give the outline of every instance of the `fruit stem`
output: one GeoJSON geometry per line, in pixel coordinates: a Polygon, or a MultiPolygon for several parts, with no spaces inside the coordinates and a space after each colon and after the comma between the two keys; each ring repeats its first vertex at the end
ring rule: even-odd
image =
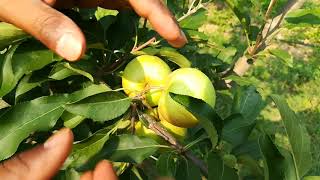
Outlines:
{"type": "Polygon", "coordinates": [[[188,159],[198,167],[199,167],[202,172],[203,175],[207,177],[208,177],[208,168],[204,162],[193,154],[192,153],[192,152],[185,149],[177,140],[174,136],[169,133],[166,129],[161,126],[161,124],[156,121],[155,118],[147,114],[146,114],[139,112],[136,108],[136,114],[137,112],[139,118],[146,123],[148,128],[155,132],[158,136],[160,136],[169,143],[170,143],[173,148],[177,150],[178,153],[184,156],[188,159]]]}
{"type": "Polygon", "coordinates": [[[130,114],[131,118],[130,117],[131,125],[131,132],[134,136],[135,132],[135,123],[137,115],[136,113],[137,111],[137,105],[136,103],[132,103],[131,106],[131,116],[130,114]]]}

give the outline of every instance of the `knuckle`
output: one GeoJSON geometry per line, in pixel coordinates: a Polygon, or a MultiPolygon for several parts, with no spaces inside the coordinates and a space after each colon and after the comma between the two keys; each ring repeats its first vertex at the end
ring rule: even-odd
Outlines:
{"type": "Polygon", "coordinates": [[[35,21],[33,25],[35,25],[32,27],[36,27],[36,30],[39,35],[44,38],[55,36],[55,35],[59,28],[61,28],[63,22],[63,18],[52,9],[50,7],[46,7],[48,8],[44,10],[46,13],[45,15],[41,16],[36,20],[35,21]]]}
{"type": "Polygon", "coordinates": [[[14,180],[18,180],[22,178],[23,178],[21,174],[16,172],[16,171],[8,162],[9,160],[6,161],[1,163],[0,165],[2,168],[4,172],[2,172],[3,176],[1,178],[5,180],[6,179],[14,180]]]}
{"type": "Polygon", "coordinates": [[[53,32],[51,31],[55,30],[54,26],[56,25],[59,20],[60,19],[53,15],[47,15],[49,16],[39,18],[35,23],[35,26],[33,27],[38,27],[38,33],[42,36],[49,37],[53,32]]]}

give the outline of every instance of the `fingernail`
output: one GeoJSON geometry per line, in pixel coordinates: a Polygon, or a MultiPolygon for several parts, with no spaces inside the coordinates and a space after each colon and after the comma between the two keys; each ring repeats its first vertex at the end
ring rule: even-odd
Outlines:
{"type": "Polygon", "coordinates": [[[61,56],[70,61],[72,61],[76,60],[80,58],[82,53],[82,43],[71,34],[73,33],[65,33],[58,41],[56,48],[56,52],[61,56]]]}
{"type": "Polygon", "coordinates": [[[183,39],[187,44],[188,42],[187,38],[184,32],[182,31],[184,30],[180,30],[181,35],[183,38],[183,39]]]}
{"type": "Polygon", "coordinates": [[[188,41],[185,34],[181,29],[180,32],[180,36],[176,37],[178,38],[172,41],[168,41],[170,45],[174,46],[172,47],[180,48],[184,46],[188,41]]]}
{"type": "Polygon", "coordinates": [[[44,148],[47,149],[51,149],[56,147],[62,142],[65,135],[67,135],[68,131],[70,131],[69,129],[65,128],[60,130],[59,131],[50,137],[44,144],[44,148]]]}

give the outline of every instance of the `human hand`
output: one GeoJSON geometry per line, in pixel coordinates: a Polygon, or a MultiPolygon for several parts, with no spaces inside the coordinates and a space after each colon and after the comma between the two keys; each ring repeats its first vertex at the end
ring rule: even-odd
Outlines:
{"type": "MultiPolygon", "coordinates": [[[[39,145],[32,149],[21,153],[16,155],[10,159],[1,163],[0,166],[0,174],[1,180],[45,180],[50,179],[57,173],[72,149],[73,137],[72,130],[65,128],[56,133],[47,140],[43,145],[39,145]]],[[[86,172],[81,176],[81,180],[102,180],[106,179],[111,180],[118,180],[113,170],[112,166],[109,162],[104,160],[97,164],[94,170],[86,172]]]]}
{"type": "Polygon", "coordinates": [[[0,19],[9,23],[11,23],[29,33],[39,40],[49,48],[66,59],[71,61],[78,60],[84,54],[86,47],[85,39],[83,34],[77,25],[70,19],[52,7],[71,7],[75,6],[84,7],[90,7],[101,6],[105,8],[119,8],[127,6],[131,6],[139,15],[148,19],[155,30],[163,37],[174,47],[182,47],[187,41],[187,40],[184,34],[179,28],[173,16],[163,3],[162,0],[22,0],[0,0],[0,19]]]}

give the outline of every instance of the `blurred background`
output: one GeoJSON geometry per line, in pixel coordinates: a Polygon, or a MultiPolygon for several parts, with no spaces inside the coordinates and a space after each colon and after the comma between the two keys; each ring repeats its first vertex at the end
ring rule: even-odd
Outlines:
{"type": "MultiPolygon", "coordinates": [[[[320,78],[320,24],[291,24],[285,23],[281,29],[272,40],[268,49],[273,49],[282,50],[286,52],[290,55],[289,60],[285,61],[269,54],[263,53],[258,54],[258,59],[255,64],[245,76],[257,86],[258,90],[263,96],[266,102],[266,106],[259,117],[260,125],[267,126],[268,131],[276,131],[281,127],[276,124],[281,118],[278,111],[271,102],[266,97],[271,94],[279,94],[284,96],[287,100],[290,106],[299,116],[305,124],[312,140],[313,167],[310,173],[312,175],[320,175],[320,78]]],[[[241,32],[242,30],[239,20],[234,16],[232,11],[221,2],[214,2],[207,8],[210,8],[207,23],[200,28],[209,38],[209,42],[216,45],[232,44],[239,51],[244,51],[247,42],[241,32]]],[[[259,0],[251,0],[250,9],[254,21],[262,21],[258,17],[263,17],[260,13],[261,6],[267,6],[269,2],[263,3],[259,0]]],[[[316,9],[320,10],[320,0],[307,0],[302,7],[304,9],[316,9]]],[[[284,0],[278,0],[279,8],[284,0]]]]}

